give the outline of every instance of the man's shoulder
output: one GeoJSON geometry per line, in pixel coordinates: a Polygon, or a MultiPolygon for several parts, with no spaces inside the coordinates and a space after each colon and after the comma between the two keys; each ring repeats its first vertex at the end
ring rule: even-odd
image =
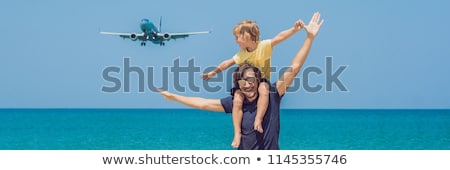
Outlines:
{"type": "Polygon", "coordinates": [[[272,83],[268,83],[270,84],[270,95],[274,97],[280,98],[280,100],[282,96],[280,96],[277,86],[277,82],[279,81],[276,81],[272,83]]]}
{"type": "Polygon", "coordinates": [[[271,82],[267,82],[271,85],[270,86],[271,91],[275,91],[274,90],[278,92],[278,91],[277,87],[276,89],[277,81],[276,81],[272,83],[271,82]]]}
{"type": "Polygon", "coordinates": [[[231,113],[232,111],[233,101],[233,97],[231,96],[226,96],[228,97],[221,98],[220,101],[221,104],[224,109],[224,112],[227,113],[231,113]]]}

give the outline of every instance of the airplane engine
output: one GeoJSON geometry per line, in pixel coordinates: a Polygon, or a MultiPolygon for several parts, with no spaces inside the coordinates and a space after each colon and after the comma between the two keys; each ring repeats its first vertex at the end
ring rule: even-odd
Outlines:
{"type": "Polygon", "coordinates": [[[133,41],[137,40],[137,35],[134,33],[133,32],[130,36],[130,39],[133,41]]]}
{"type": "Polygon", "coordinates": [[[165,33],[164,32],[163,37],[165,40],[169,39],[171,35],[169,33],[165,33]]]}

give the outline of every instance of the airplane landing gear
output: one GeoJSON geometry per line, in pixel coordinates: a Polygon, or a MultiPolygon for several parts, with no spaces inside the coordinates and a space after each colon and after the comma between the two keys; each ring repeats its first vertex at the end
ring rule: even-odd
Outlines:
{"type": "Polygon", "coordinates": [[[147,44],[145,42],[141,42],[141,46],[145,46],[147,44]]]}

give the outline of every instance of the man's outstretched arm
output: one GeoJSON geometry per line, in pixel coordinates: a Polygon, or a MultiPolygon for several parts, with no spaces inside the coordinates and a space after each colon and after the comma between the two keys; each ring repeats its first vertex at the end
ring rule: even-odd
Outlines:
{"type": "Polygon", "coordinates": [[[276,85],[278,91],[280,96],[283,95],[291,84],[293,80],[297,75],[305,61],[312,45],[314,39],[318,33],[322,24],[323,24],[323,20],[320,20],[320,13],[316,12],[313,16],[308,25],[305,25],[304,28],[307,33],[307,36],[302,47],[300,49],[292,61],[290,68],[290,69],[286,70],[280,78],[276,85]]]}
{"type": "Polygon", "coordinates": [[[171,101],[175,101],[190,107],[203,110],[206,110],[218,112],[224,112],[224,108],[221,104],[220,99],[208,99],[197,97],[192,97],[179,95],[171,93],[167,91],[159,90],[159,93],[167,100],[171,101]]]}

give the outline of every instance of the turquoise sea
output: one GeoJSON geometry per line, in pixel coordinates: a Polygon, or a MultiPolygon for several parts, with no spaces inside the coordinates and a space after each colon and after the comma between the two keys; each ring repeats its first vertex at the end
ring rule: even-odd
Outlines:
{"type": "MultiPolygon", "coordinates": [[[[227,114],[189,109],[0,109],[0,149],[5,150],[125,150],[229,150],[232,137],[232,126],[231,115],[227,114]]],[[[324,110],[303,109],[299,110],[281,110],[281,121],[280,146],[282,150],[450,150],[450,110],[360,110],[356,109],[346,110],[324,110]]]]}

